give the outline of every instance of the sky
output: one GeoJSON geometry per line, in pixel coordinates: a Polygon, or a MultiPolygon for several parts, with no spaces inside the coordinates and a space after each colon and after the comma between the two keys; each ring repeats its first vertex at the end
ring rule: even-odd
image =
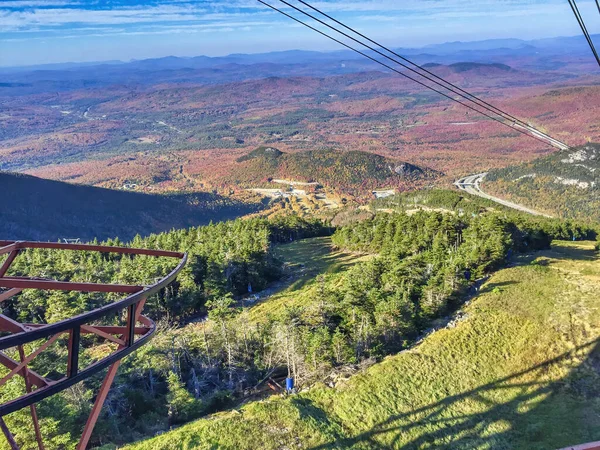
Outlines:
{"type": "MultiPolygon", "coordinates": [[[[236,53],[259,53],[282,50],[301,49],[325,51],[339,49],[338,45],[252,0],[0,0],[0,66],[38,65],[50,63],[141,59],[166,56],[215,56],[236,53]]],[[[394,47],[418,47],[451,41],[471,41],[498,38],[530,39],[581,34],[580,30],[566,0],[310,0],[311,4],[386,45],[394,47]]],[[[578,0],[578,4],[590,33],[600,33],[600,16],[593,0],[578,0]]],[[[291,13],[291,9],[276,0],[266,1],[291,13]]],[[[296,0],[288,1],[302,7],[296,0]]]]}

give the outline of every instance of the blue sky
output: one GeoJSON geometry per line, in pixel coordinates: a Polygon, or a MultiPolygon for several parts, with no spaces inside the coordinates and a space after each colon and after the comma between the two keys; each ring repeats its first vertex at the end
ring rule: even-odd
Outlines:
{"type": "MultiPolygon", "coordinates": [[[[303,28],[252,0],[9,0],[0,0],[0,66],[23,65],[73,61],[128,60],[174,55],[178,56],[219,55],[234,53],[255,53],[291,49],[333,50],[339,47],[311,31],[303,28]]],[[[450,41],[467,41],[497,38],[517,37],[523,39],[576,35],[580,32],[566,0],[316,0],[311,3],[391,47],[415,47],[450,41]]],[[[580,0],[578,3],[591,33],[600,32],[600,17],[593,2],[580,0]]],[[[282,6],[277,0],[269,0],[273,5],[282,6]]]]}

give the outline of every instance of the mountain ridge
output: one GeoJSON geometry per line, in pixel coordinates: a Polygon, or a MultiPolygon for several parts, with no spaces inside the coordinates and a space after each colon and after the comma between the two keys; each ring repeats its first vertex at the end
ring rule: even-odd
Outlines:
{"type": "MultiPolygon", "coordinates": [[[[69,70],[85,66],[141,64],[151,64],[163,61],[202,61],[213,66],[224,61],[262,61],[281,62],[292,57],[298,60],[315,59],[327,59],[331,57],[337,57],[346,58],[350,56],[354,59],[361,58],[352,52],[347,50],[322,51],[291,49],[261,53],[235,53],[219,56],[196,55],[192,56],[180,56],[170,55],[144,59],[93,61],[78,62],[70,61],[37,65],[15,66],[0,66],[0,73],[7,72],[43,70],[69,70]]],[[[425,55],[437,52],[441,55],[464,51],[484,51],[505,49],[514,50],[529,48],[540,48],[557,50],[557,44],[567,47],[579,49],[585,42],[583,36],[577,35],[573,36],[563,36],[526,40],[516,38],[494,39],[471,41],[453,41],[416,47],[392,47],[395,51],[413,55],[425,55]]],[[[591,34],[592,39],[600,38],[600,34],[591,34]]],[[[587,50],[583,45],[582,52],[587,50]]]]}
{"type": "Polygon", "coordinates": [[[246,204],[213,194],[199,193],[172,196],[147,194],[81,185],[77,185],[20,174],[0,171],[0,190],[6,200],[0,204],[0,235],[2,239],[54,241],[65,238],[78,238],[82,241],[118,237],[123,240],[131,239],[137,234],[143,235],[180,228],[207,224],[214,220],[224,220],[255,211],[259,208],[259,204],[246,204]]]}
{"type": "Polygon", "coordinates": [[[528,206],[538,206],[560,217],[576,219],[600,221],[600,144],[589,143],[569,150],[562,150],[541,158],[536,159],[528,163],[490,171],[485,180],[485,189],[494,194],[523,202],[528,206]]]}

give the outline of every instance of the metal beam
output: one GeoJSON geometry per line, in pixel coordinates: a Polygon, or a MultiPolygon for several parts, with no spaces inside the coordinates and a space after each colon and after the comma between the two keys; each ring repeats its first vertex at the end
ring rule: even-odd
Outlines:
{"type": "Polygon", "coordinates": [[[71,378],[77,375],[79,368],[79,355],[80,339],[81,327],[77,326],[69,331],[68,353],[68,357],[67,376],[71,378]]]}
{"type": "MultiPolygon", "coordinates": [[[[44,447],[39,424],[36,407],[33,403],[30,407],[30,412],[32,420],[34,426],[34,430],[39,450],[44,450],[44,447]]],[[[26,392],[29,393],[32,391],[31,382],[29,378],[29,371],[26,369],[24,378],[25,382],[26,392]]],[[[25,353],[23,347],[19,345],[18,349],[21,362],[25,361],[25,353]]]]}
{"type": "MultiPolygon", "coordinates": [[[[28,373],[32,384],[39,388],[43,388],[49,384],[48,380],[30,369],[26,369],[28,373]]],[[[0,352],[0,363],[9,369],[13,369],[19,365],[19,363],[6,355],[2,352],[0,352]]],[[[24,375],[25,369],[21,369],[21,375],[24,375]]]]}
{"type": "Polygon", "coordinates": [[[41,242],[21,242],[18,247],[22,249],[26,248],[72,250],[81,251],[90,251],[107,253],[126,254],[143,255],[159,257],[166,257],[183,258],[184,253],[151,249],[142,249],[125,247],[107,246],[83,244],[51,243],[41,242]]]}
{"type": "Polygon", "coordinates": [[[135,337],[135,326],[137,321],[137,317],[136,308],[137,305],[133,304],[134,305],[130,305],[127,319],[128,321],[126,339],[127,345],[129,346],[133,344],[135,337]]]}
{"type": "MultiPolygon", "coordinates": [[[[81,334],[99,334],[98,331],[108,334],[112,335],[121,334],[127,331],[127,326],[105,326],[91,325],[93,326],[81,325],[81,334]]],[[[148,326],[135,328],[135,334],[140,335],[146,334],[147,332],[151,330],[151,321],[148,326]]],[[[24,323],[22,324],[29,328],[41,328],[48,325],[44,324],[24,323]]],[[[138,321],[147,325],[141,320],[145,319],[147,321],[150,320],[141,315],[138,321]]],[[[120,341],[119,343],[121,346],[122,344],[120,341]]]]}
{"type": "Polygon", "coordinates": [[[4,241],[0,241],[0,255],[4,254],[9,253],[19,248],[21,242],[13,242],[9,243],[4,241]]]}
{"type": "Polygon", "coordinates": [[[22,291],[22,289],[11,289],[7,291],[0,294],[0,303],[16,295],[22,291]]]}
{"type": "Polygon", "coordinates": [[[91,412],[86,423],[81,439],[76,448],[78,450],[85,450],[90,439],[94,428],[101,411],[103,405],[116,375],[122,360],[119,360],[111,365],[103,381],[102,385],[98,394],[91,412]]]}
{"type": "Polygon", "coordinates": [[[124,348],[79,371],[77,375],[71,378],[65,377],[57,381],[48,382],[46,387],[34,390],[31,394],[21,397],[0,405],[0,416],[4,416],[12,413],[32,404],[40,401],[64,390],[98,373],[115,362],[122,359],[145,344],[153,335],[156,329],[154,327],[151,332],[136,340],[132,346],[124,348]]]}
{"type": "Polygon", "coordinates": [[[7,331],[13,333],[18,333],[27,331],[27,328],[20,323],[0,313],[0,331],[7,331]]]}
{"type": "MultiPolygon", "coordinates": [[[[76,450],[85,450],[87,446],[96,423],[111,386],[117,373],[122,360],[118,360],[110,367],[101,387],[85,426],[83,433],[76,450]]],[[[130,315],[127,328],[132,328],[126,332],[129,337],[127,343],[127,347],[131,348],[134,344],[134,340],[129,340],[133,338],[133,329],[143,309],[146,299],[142,299],[137,305],[131,305],[130,310],[130,315]]],[[[124,348],[125,346],[119,347],[124,348]]]]}
{"type": "Polygon", "coordinates": [[[45,327],[26,332],[0,338],[0,351],[7,348],[13,347],[47,337],[62,331],[67,331],[78,325],[83,325],[121,311],[131,304],[136,303],[142,298],[146,298],[157,293],[162,289],[172,283],[183,268],[187,261],[187,255],[184,255],[177,266],[163,279],[141,291],[132,294],[118,302],[108,304],[89,312],[55,323],[46,325],[45,327]]]}
{"type": "Polygon", "coordinates": [[[0,428],[5,436],[8,442],[11,449],[14,450],[20,450],[20,449],[14,438],[12,434],[8,428],[3,418],[3,417],[0,416],[0,428]]]}
{"type": "Polygon", "coordinates": [[[20,251],[17,249],[10,252],[7,258],[4,262],[0,268],[0,277],[3,277],[7,272],[10,266],[20,251]]]}
{"type": "Polygon", "coordinates": [[[30,354],[20,363],[15,367],[4,377],[0,381],[0,387],[2,386],[17,373],[23,369],[27,370],[26,366],[38,355],[56,341],[62,334],[56,334],[30,354]]]}
{"type": "Polygon", "coordinates": [[[0,287],[11,288],[50,290],[72,291],[91,292],[118,293],[135,293],[144,289],[144,286],[107,284],[87,283],[81,283],[28,279],[12,277],[0,277],[0,287]]]}
{"type": "Polygon", "coordinates": [[[11,335],[0,337],[0,364],[8,369],[9,373],[0,380],[0,387],[17,374],[24,378],[26,394],[0,404],[0,424],[12,448],[19,448],[1,418],[29,405],[39,449],[43,450],[43,446],[35,403],[70,387],[109,367],[109,369],[87,422],[78,448],[85,449],[122,359],[146,343],[157,330],[153,321],[141,315],[146,299],[172,283],[187,262],[187,254],[169,251],[105,246],[15,241],[0,241],[0,255],[9,254],[0,266],[0,289],[9,289],[0,291],[0,303],[27,289],[54,290],[130,294],[123,299],[53,324],[39,324],[21,323],[0,314],[0,330],[11,331],[11,335]],[[25,249],[49,249],[96,252],[178,258],[178,264],[170,273],[149,286],[116,285],[97,283],[86,283],[59,281],[40,278],[6,275],[18,253],[25,249]],[[30,362],[60,338],[65,333],[70,333],[67,375],[56,381],[48,380],[27,367],[30,362]],[[118,345],[117,350],[96,362],[80,370],[78,358],[81,333],[93,334],[118,345]],[[129,312],[126,326],[114,326],[94,325],[125,311],[129,312]],[[43,339],[47,340],[29,355],[25,356],[24,345],[43,339]],[[18,348],[21,363],[16,361],[6,355],[2,349],[18,348]]]}
{"type": "Polygon", "coordinates": [[[122,346],[125,345],[125,341],[116,337],[111,334],[104,331],[96,327],[83,325],[80,330],[89,334],[94,334],[104,338],[105,339],[114,343],[118,344],[122,346]]]}

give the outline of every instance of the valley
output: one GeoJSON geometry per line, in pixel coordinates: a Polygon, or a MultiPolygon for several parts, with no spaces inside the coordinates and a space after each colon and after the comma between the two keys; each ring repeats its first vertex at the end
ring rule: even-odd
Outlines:
{"type": "MultiPolygon", "coordinates": [[[[143,301],[144,314],[157,324],[156,338],[121,361],[87,447],[104,450],[304,448],[315,449],[462,448],[547,449],[599,440],[600,322],[596,296],[600,288],[600,144],[600,77],[579,37],[526,40],[510,39],[448,43],[401,51],[431,71],[571,146],[558,151],[347,52],[292,51],[211,57],[175,57],[0,69],[0,238],[92,243],[186,253],[187,263],[171,284],[143,301]]],[[[0,277],[13,284],[23,278],[67,280],[81,284],[107,283],[139,290],[171,273],[174,263],[163,258],[34,248],[0,257],[0,277]]],[[[10,377],[19,360],[38,351],[40,341],[7,348],[0,353],[12,366],[0,364],[0,405],[31,391],[27,373],[43,374],[51,382],[100,360],[114,349],[135,341],[137,309],[130,310],[87,327],[110,329],[127,322],[129,335],[86,334],[74,329],[26,363],[25,377],[10,377]]],[[[0,337],[62,322],[113,303],[123,292],[16,290],[0,289],[0,337]]],[[[74,450],[103,382],[97,375],[37,403],[40,425],[48,450],[74,450]]],[[[37,447],[27,408],[0,418],[24,450],[37,447]]],[[[0,438],[0,450],[15,448],[0,438]]]]}
{"type": "MultiPolygon", "coordinates": [[[[33,80],[26,87],[10,84],[0,87],[0,169],[21,171],[44,178],[118,189],[133,185],[136,191],[152,193],[217,190],[221,194],[242,188],[265,188],[257,185],[270,177],[316,181],[364,201],[367,191],[397,187],[400,191],[428,186],[429,180],[414,180],[388,187],[381,178],[368,173],[359,187],[354,180],[329,181],[324,173],[319,177],[285,164],[271,171],[238,161],[258,148],[271,147],[285,153],[285,159],[297,158],[300,165],[306,152],[361,152],[388,159],[395,165],[406,163],[440,173],[439,183],[447,186],[461,176],[529,161],[552,152],[551,148],[523,136],[405,80],[342,53],[322,54],[329,62],[319,73],[310,58],[292,69],[285,56],[256,73],[262,55],[254,61],[219,70],[220,77],[206,78],[206,63],[218,68],[224,61],[171,59],[108,66],[109,71],[91,88],[73,82],[53,91],[62,76],[72,80],[98,78],[90,67],[60,71],[36,71],[7,75],[14,78],[33,80]],[[142,80],[129,77],[136,71],[147,76],[142,80]],[[169,69],[174,68],[186,76],[180,79],[169,69]],[[337,70],[342,62],[347,68],[337,70]]],[[[517,64],[508,54],[489,64],[480,63],[481,53],[473,49],[457,56],[446,53],[413,56],[436,74],[471,91],[575,146],[600,137],[594,118],[600,92],[598,77],[578,72],[579,59],[558,53],[552,56],[553,68],[542,65],[538,51],[523,55],[517,64]]]]}

